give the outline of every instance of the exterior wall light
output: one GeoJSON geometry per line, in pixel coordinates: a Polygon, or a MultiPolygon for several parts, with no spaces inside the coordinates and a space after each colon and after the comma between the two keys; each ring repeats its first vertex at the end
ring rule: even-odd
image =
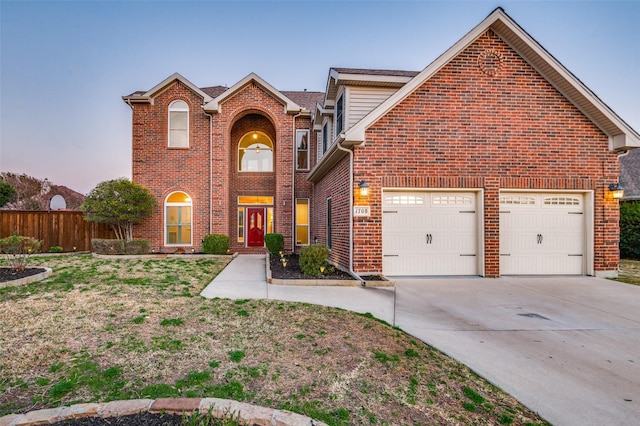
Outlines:
{"type": "Polygon", "coordinates": [[[620,187],[619,183],[611,183],[608,188],[611,194],[612,198],[617,199],[621,199],[624,195],[624,188],[620,187]]]}
{"type": "Polygon", "coordinates": [[[365,197],[369,196],[369,186],[364,179],[359,182],[359,190],[360,196],[365,197]]]}

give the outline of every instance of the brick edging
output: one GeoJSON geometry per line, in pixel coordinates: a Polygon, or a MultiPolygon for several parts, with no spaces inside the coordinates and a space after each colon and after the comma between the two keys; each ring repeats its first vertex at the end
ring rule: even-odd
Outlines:
{"type": "Polygon", "coordinates": [[[25,285],[34,282],[42,280],[46,278],[52,274],[52,269],[47,267],[36,267],[39,268],[45,269],[45,271],[37,274],[14,280],[4,282],[0,283],[0,288],[8,286],[16,286],[25,285]]]}
{"type": "Polygon", "coordinates": [[[149,399],[142,399],[115,401],[103,403],[87,403],[50,409],[32,411],[25,414],[12,414],[0,417],[0,426],[31,426],[55,423],[61,421],[89,417],[98,417],[107,418],[138,414],[146,412],[153,414],[165,413],[170,414],[188,415],[198,413],[209,414],[215,418],[225,418],[231,416],[249,424],[274,424],[288,426],[328,426],[324,423],[290,411],[273,409],[226,399],[212,398],[160,398],[155,400],[149,399]]]}

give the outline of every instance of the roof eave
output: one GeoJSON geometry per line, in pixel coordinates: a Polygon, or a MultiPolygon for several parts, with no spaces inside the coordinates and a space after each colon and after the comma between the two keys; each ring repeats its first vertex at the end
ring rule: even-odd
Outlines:
{"type": "Polygon", "coordinates": [[[251,73],[245,77],[219,96],[204,105],[203,109],[207,112],[212,113],[219,113],[221,110],[221,105],[226,99],[230,97],[247,84],[253,82],[272,95],[283,104],[286,114],[303,114],[306,112],[310,114],[310,111],[303,108],[294,102],[272,86],[263,79],[254,73],[251,73]]]}

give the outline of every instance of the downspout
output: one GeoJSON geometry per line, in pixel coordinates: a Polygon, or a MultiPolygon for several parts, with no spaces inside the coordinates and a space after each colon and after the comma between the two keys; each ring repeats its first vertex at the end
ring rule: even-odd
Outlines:
{"type": "Polygon", "coordinates": [[[293,155],[292,168],[293,166],[292,175],[292,191],[291,195],[292,223],[292,247],[291,252],[294,253],[295,251],[296,222],[295,199],[295,178],[297,162],[297,146],[296,119],[302,115],[302,107],[299,113],[293,116],[292,124],[293,128],[292,136],[293,140],[293,155]]]}
{"type": "Polygon", "coordinates": [[[345,149],[339,141],[337,144],[337,148],[349,154],[349,269],[348,273],[361,282],[361,286],[365,286],[365,282],[353,269],[353,150],[345,149]]]}
{"type": "Polygon", "coordinates": [[[212,152],[213,152],[212,147],[213,143],[212,132],[212,115],[208,113],[203,109],[204,114],[209,117],[209,154],[209,230],[209,234],[213,234],[213,215],[212,211],[213,205],[212,197],[213,193],[213,166],[212,161],[213,157],[212,152]]]}

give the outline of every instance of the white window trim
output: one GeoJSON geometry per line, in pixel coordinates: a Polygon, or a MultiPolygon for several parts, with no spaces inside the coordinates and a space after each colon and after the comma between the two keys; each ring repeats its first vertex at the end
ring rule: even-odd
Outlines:
{"type": "Polygon", "coordinates": [[[346,97],[346,90],[342,89],[338,94],[336,98],[335,107],[334,123],[333,127],[335,132],[333,140],[335,141],[339,136],[340,133],[346,131],[346,104],[347,106],[346,97]],[[341,127],[342,128],[338,129],[339,116],[338,118],[338,107],[340,99],[342,99],[342,112],[341,127]]]}
{"type": "Polygon", "coordinates": [[[193,201],[191,197],[187,192],[183,191],[173,191],[165,197],[163,206],[164,226],[164,245],[167,247],[189,247],[193,246],[193,201]],[[168,223],[167,222],[167,206],[190,206],[190,244],[171,244],[167,242],[168,237],[167,230],[168,223]],[[187,195],[191,200],[191,202],[175,203],[174,202],[168,203],[167,201],[174,193],[183,193],[187,195]]]}
{"type": "Polygon", "coordinates": [[[310,211],[310,198],[295,198],[295,236],[296,246],[306,246],[310,245],[310,220],[311,216],[310,211]],[[298,211],[297,213],[298,205],[298,201],[302,201],[306,199],[307,205],[307,221],[306,225],[300,225],[297,223],[297,219],[298,211]],[[298,244],[298,226],[307,226],[307,244],[298,244]]]}
{"type": "Polygon", "coordinates": [[[296,170],[300,170],[302,171],[309,170],[310,166],[310,147],[311,143],[310,138],[310,131],[307,129],[296,129],[296,137],[295,141],[296,147],[296,156],[295,160],[296,164],[296,170]],[[298,133],[307,134],[307,144],[306,153],[307,151],[306,160],[306,166],[302,168],[298,168],[298,158],[299,154],[298,139],[298,133]]]}
{"type": "Polygon", "coordinates": [[[190,112],[189,107],[187,102],[181,99],[177,99],[170,103],[168,110],[168,118],[167,127],[168,125],[167,134],[167,143],[169,148],[185,149],[190,147],[190,127],[189,123],[190,119],[190,112]],[[187,136],[186,138],[187,142],[187,146],[173,146],[171,143],[171,112],[186,112],[187,116],[186,122],[187,126],[186,130],[187,136]],[[173,109],[175,104],[179,102],[186,104],[186,109],[180,108],[173,109]]]}

